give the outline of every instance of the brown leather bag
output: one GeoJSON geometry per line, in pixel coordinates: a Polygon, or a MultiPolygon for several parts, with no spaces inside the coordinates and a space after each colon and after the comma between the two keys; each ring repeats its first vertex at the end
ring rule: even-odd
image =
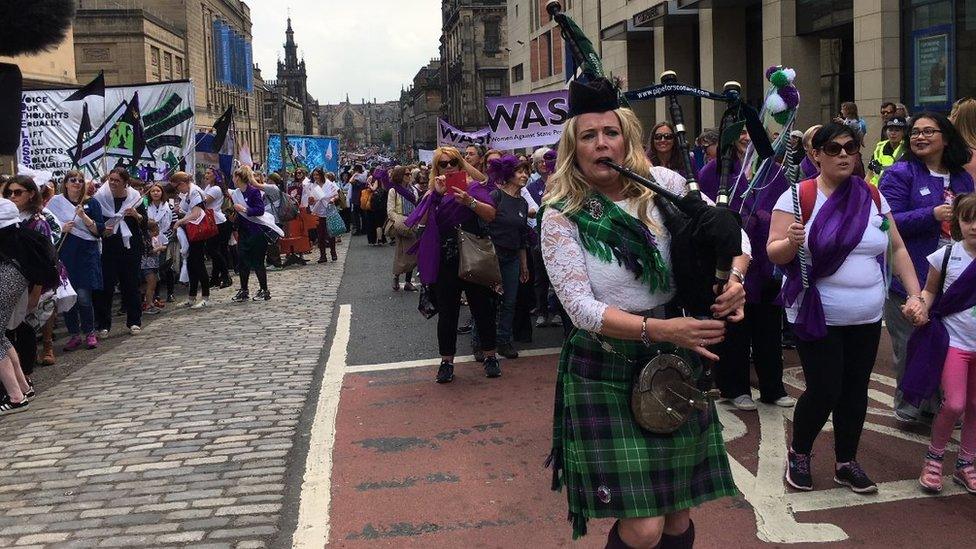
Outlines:
{"type": "Polygon", "coordinates": [[[501,284],[502,280],[497,257],[494,246],[489,238],[481,238],[458,227],[459,267],[458,276],[462,280],[493,288],[501,284]]]}

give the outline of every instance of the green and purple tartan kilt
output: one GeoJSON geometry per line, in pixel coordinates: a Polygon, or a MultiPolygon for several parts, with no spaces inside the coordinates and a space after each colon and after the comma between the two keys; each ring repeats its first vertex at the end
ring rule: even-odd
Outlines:
{"type": "Polygon", "coordinates": [[[694,412],[680,429],[668,435],[659,435],[643,430],[634,420],[630,405],[632,381],[639,371],[659,350],[674,349],[669,346],[645,347],[643,343],[599,336],[619,353],[631,359],[633,363],[604,350],[594,336],[582,330],[575,330],[564,345],[560,358],[555,400],[552,460],[554,491],[565,484],[574,539],[586,534],[586,519],[611,517],[618,518],[655,517],[697,506],[707,501],[739,494],[733,481],[716,411],[713,405],[708,413],[694,412]]]}

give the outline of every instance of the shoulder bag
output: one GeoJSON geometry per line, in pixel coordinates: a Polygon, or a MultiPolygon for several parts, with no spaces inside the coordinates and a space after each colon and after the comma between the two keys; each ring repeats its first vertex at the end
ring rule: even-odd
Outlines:
{"type": "Polygon", "coordinates": [[[501,284],[502,280],[496,252],[490,238],[477,236],[458,227],[459,268],[458,275],[461,280],[492,288],[501,284]]]}

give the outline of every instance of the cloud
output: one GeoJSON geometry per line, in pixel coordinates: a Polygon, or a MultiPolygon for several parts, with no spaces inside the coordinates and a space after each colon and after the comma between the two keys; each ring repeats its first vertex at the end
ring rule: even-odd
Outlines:
{"type": "Polygon", "coordinates": [[[441,28],[440,0],[250,0],[254,58],[261,68],[264,80],[277,79],[277,61],[284,58],[285,31],[289,7],[300,57],[304,54],[308,76],[308,91],[322,104],[335,103],[345,99],[347,92],[351,101],[358,102],[362,99],[382,101],[399,99],[401,85],[409,85],[417,71],[437,55],[441,28]]]}

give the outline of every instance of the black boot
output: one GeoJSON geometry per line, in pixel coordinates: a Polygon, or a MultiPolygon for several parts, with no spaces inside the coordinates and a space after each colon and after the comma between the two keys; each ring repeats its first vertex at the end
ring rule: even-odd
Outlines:
{"type": "Polygon", "coordinates": [[[663,534],[660,546],[661,549],[690,549],[693,547],[695,538],[695,529],[693,521],[689,520],[689,526],[684,533],[677,535],[673,535],[663,534]]]}

